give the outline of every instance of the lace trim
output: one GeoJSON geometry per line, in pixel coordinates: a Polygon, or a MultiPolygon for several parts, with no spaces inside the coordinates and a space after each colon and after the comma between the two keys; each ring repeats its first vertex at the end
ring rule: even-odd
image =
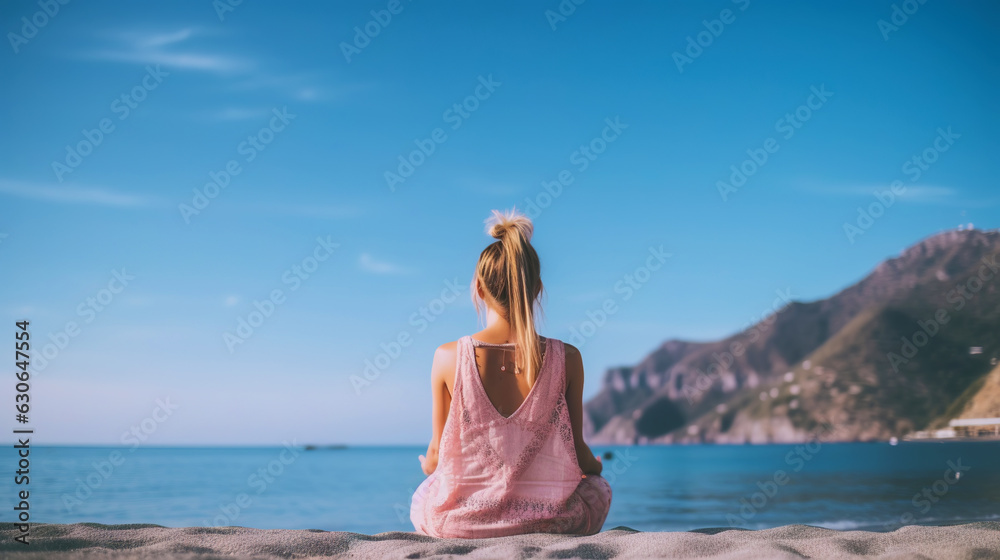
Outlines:
{"type": "Polygon", "coordinates": [[[518,532],[573,533],[578,532],[588,524],[589,510],[583,498],[578,492],[575,492],[562,502],[550,502],[542,500],[515,498],[491,499],[474,496],[456,498],[456,504],[462,508],[461,516],[464,521],[483,526],[509,525],[518,528],[518,532]]]}

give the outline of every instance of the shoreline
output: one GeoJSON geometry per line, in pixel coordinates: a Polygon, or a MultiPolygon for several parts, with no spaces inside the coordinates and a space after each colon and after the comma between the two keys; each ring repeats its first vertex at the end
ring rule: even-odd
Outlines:
{"type": "MultiPolygon", "coordinates": [[[[592,447],[598,448],[702,446],[777,446],[805,444],[815,440],[806,440],[796,441],[766,442],[757,443],[751,442],[683,442],[663,443],[655,442],[633,443],[611,443],[587,442],[592,447]]],[[[889,440],[840,440],[834,439],[821,442],[825,445],[831,444],[878,444],[897,445],[913,443],[1000,443],[1000,436],[932,438],[908,438],[904,436],[894,444],[889,440]]],[[[406,448],[425,449],[427,443],[415,444],[348,444],[326,445],[301,444],[293,448],[314,452],[333,451],[343,451],[355,449],[402,449],[406,448]]],[[[275,449],[287,447],[281,444],[256,444],[252,445],[230,444],[178,444],[176,445],[143,445],[144,449],[275,449]]],[[[56,448],[67,449],[71,448],[94,449],[129,449],[128,445],[112,444],[47,444],[33,444],[31,448],[56,448]]],[[[12,445],[17,442],[6,442],[12,445]]]]}
{"type": "Polygon", "coordinates": [[[932,526],[909,525],[887,532],[833,530],[803,525],[790,525],[762,530],[707,528],[684,532],[640,532],[627,527],[616,527],[591,536],[535,534],[479,539],[438,539],[410,532],[388,532],[371,535],[337,531],[197,527],[171,528],[148,524],[108,525],[93,523],[57,524],[32,524],[27,547],[12,540],[20,533],[15,523],[0,523],[0,555],[4,558],[73,560],[85,558],[100,558],[110,560],[158,558],[196,559],[235,558],[270,559],[355,557],[366,558],[423,558],[461,555],[468,558],[550,557],[571,558],[649,558],[653,557],[730,559],[741,558],[842,558],[846,556],[869,558],[930,558],[951,559],[981,557],[1000,557],[1000,521],[984,521],[954,525],[932,526]]]}

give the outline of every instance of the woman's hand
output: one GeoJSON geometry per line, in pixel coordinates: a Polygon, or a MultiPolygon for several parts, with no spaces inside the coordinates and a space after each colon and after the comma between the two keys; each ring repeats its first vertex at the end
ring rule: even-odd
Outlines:
{"type": "Polygon", "coordinates": [[[429,459],[423,455],[419,455],[418,459],[421,465],[422,470],[424,474],[429,476],[431,474],[435,471],[438,461],[436,454],[433,454],[432,458],[429,459]]]}
{"type": "Polygon", "coordinates": [[[601,475],[603,468],[603,464],[599,456],[594,455],[590,455],[591,459],[588,463],[587,468],[583,469],[585,475],[601,475]]]}
{"type": "Polygon", "coordinates": [[[583,472],[583,478],[585,478],[589,475],[592,476],[596,476],[600,475],[603,469],[603,464],[601,458],[598,456],[587,453],[589,454],[577,456],[583,459],[581,462],[581,469],[583,472]]]}

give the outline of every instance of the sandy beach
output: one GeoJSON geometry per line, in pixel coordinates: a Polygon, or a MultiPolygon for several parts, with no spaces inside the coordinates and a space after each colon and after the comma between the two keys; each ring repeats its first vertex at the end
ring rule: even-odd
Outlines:
{"type": "Polygon", "coordinates": [[[939,527],[907,526],[892,532],[841,531],[798,525],[762,530],[705,529],[687,532],[640,532],[621,526],[587,537],[535,534],[512,537],[470,540],[433,538],[407,532],[388,532],[374,535],[313,530],[267,530],[236,527],[212,528],[169,528],[156,525],[36,524],[32,528],[29,547],[13,541],[18,532],[13,523],[0,523],[3,536],[0,557],[15,559],[145,559],[160,558],[201,560],[223,558],[267,559],[348,557],[353,558],[424,558],[461,556],[467,558],[682,558],[732,559],[739,558],[781,559],[788,558],[894,558],[974,559],[1000,558],[1000,522],[981,522],[939,527]]]}

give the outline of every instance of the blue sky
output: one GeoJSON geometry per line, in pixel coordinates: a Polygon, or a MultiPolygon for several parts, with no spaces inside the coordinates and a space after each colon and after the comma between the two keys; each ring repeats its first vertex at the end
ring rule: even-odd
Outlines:
{"type": "MultiPolygon", "coordinates": [[[[35,361],[31,419],[40,443],[120,443],[121,434],[146,421],[145,444],[418,443],[430,436],[428,370],[435,346],[478,329],[467,288],[477,255],[490,240],[481,229],[490,209],[535,204],[536,242],[546,288],[542,334],[567,339],[591,316],[602,324],[582,340],[589,396],[597,390],[605,367],[635,363],[667,338],[710,339],[733,333],[768,309],[781,289],[801,301],[826,297],[865,276],[876,264],[926,236],[962,224],[998,228],[994,162],[998,148],[996,4],[927,1],[892,29],[893,2],[585,2],[558,19],[559,2],[245,2],[221,14],[207,1],[162,3],[68,3],[50,18],[36,2],[8,2],[0,19],[8,43],[0,50],[3,166],[0,170],[0,314],[8,324],[28,318],[38,353],[52,343],[44,368],[35,361]],[[904,189],[858,235],[844,232],[895,180],[904,189]],[[249,333],[237,327],[277,291],[279,303],[249,333]],[[366,360],[386,366],[363,387],[350,379],[364,374],[366,360]],[[400,171],[400,157],[417,163],[401,182],[385,178],[400,171]],[[745,182],[733,188],[733,166],[749,171],[745,182]],[[177,406],[168,417],[157,411],[157,398],[177,406]],[[599,319],[608,299],[614,312],[599,319]]],[[[12,382],[0,394],[11,403],[12,382]]]]}

